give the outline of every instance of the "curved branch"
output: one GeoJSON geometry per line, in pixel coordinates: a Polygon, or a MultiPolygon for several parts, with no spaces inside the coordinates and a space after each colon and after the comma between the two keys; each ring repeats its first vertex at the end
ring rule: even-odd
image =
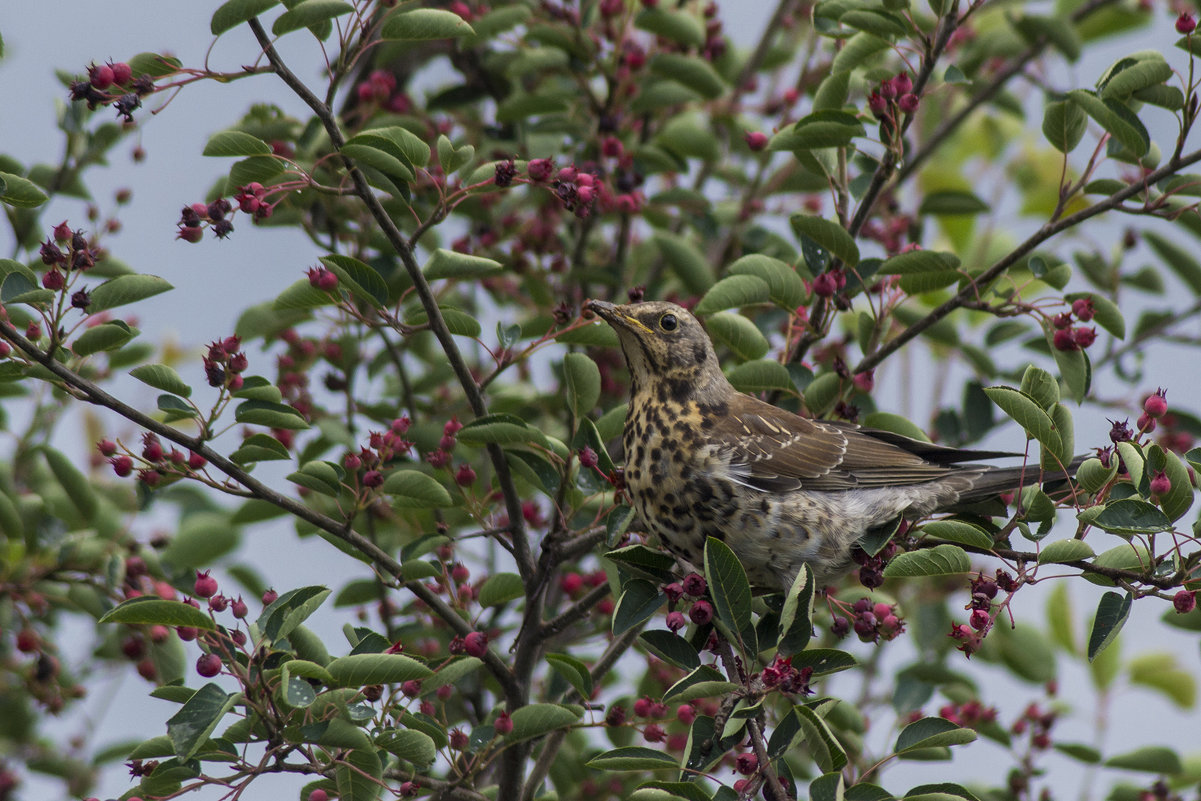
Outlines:
{"type": "MultiPolygon", "coordinates": [[[[364,204],[403,264],[429,320],[429,325],[462,387],[475,417],[483,417],[489,413],[479,386],[462,356],[446,324],[431,288],[404,237],[368,184],[366,178],[350,158],[340,156],[355,187],[355,193],[364,204]]],[[[330,139],[331,145],[339,151],[345,143],[345,138],[329,106],[316,96],[283,62],[268,35],[257,18],[251,18],[248,24],[276,73],[284,82],[317,116],[330,139]]],[[[487,448],[503,496],[510,523],[516,564],[524,580],[528,583],[534,569],[520,501],[506,457],[499,446],[490,444],[487,448]]]]}

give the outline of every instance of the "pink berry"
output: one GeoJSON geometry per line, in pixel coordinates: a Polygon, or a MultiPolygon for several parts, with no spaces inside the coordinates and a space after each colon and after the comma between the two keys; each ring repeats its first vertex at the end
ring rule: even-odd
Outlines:
{"type": "Polygon", "coordinates": [[[194,588],[194,594],[203,598],[209,598],[215,595],[218,589],[218,584],[216,579],[211,576],[209,571],[197,572],[194,588]]]}
{"type": "Polygon", "coordinates": [[[573,596],[577,594],[584,586],[584,579],[582,575],[576,572],[571,572],[566,574],[561,578],[560,583],[561,588],[566,595],[573,596]]]}
{"type": "Polygon", "coordinates": [[[1088,298],[1078,298],[1072,302],[1072,313],[1082,322],[1088,322],[1092,320],[1095,314],[1095,311],[1092,300],[1088,298]]]}
{"type": "Polygon", "coordinates": [[[918,96],[912,93],[907,93],[900,96],[898,103],[898,107],[903,113],[912,114],[917,111],[920,104],[918,96]]]}
{"type": "Polygon", "coordinates": [[[644,730],[644,738],[646,742],[655,743],[662,742],[665,738],[665,732],[662,726],[656,723],[651,723],[644,730]]]}
{"type": "Polygon", "coordinates": [[[1149,396],[1144,402],[1143,409],[1149,415],[1156,418],[1161,417],[1167,412],[1168,406],[1166,400],[1166,390],[1160,389],[1156,393],[1149,396]]]}
{"type": "Polygon", "coordinates": [[[1074,328],[1073,337],[1076,345],[1082,349],[1086,349],[1092,345],[1096,339],[1096,331],[1095,327],[1082,327],[1074,328]]]}
{"type": "Polygon", "coordinates": [[[456,750],[464,750],[467,746],[469,742],[468,735],[456,727],[449,732],[449,743],[452,748],[456,750]]]}
{"type": "Polygon", "coordinates": [[[1184,614],[1192,611],[1196,605],[1196,593],[1182,589],[1173,596],[1173,606],[1177,613],[1184,614]]]}
{"type": "Polygon", "coordinates": [[[481,657],[486,653],[487,649],[488,638],[483,632],[473,631],[466,635],[463,641],[465,652],[469,655],[477,658],[481,657]]]}
{"type": "Polygon", "coordinates": [[[735,768],[737,772],[745,776],[755,773],[758,768],[758,759],[756,755],[752,753],[745,753],[737,755],[736,759],[735,768]]]}
{"type": "Polygon", "coordinates": [[[1157,496],[1162,496],[1170,492],[1172,485],[1170,478],[1165,473],[1161,471],[1154,476],[1150,482],[1149,488],[1152,495],[1157,496]]]}
{"type": "Polygon", "coordinates": [[[666,624],[669,630],[676,632],[683,628],[687,623],[685,616],[680,611],[672,611],[666,617],[666,624]]]}
{"type": "Polygon", "coordinates": [[[114,70],[108,64],[94,64],[89,67],[89,81],[94,88],[101,90],[105,89],[112,85],[114,81],[114,70]]]}
{"type": "Polygon", "coordinates": [[[116,475],[120,477],[127,477],[132,473],[133,465],[132,459],[128,456],[122,454],[111,458],[110,462],[116,475]]]}
{"type": "Polygon", "coordinates": [[[507,711],[502,711],[493,724],[495,732],[499,735],[504,736],[513,731],[513,723],[509,714],[507,711]]]}
{"type": "Polygon", "coordinates": [[[704,577],[694,572],[687,575],[682,582],[682,586],[684,593],[693,597],[698,598],[704,595],[707,589],[707,585],[704,577]]]}
{"type": "Polygon", "coordinates": [[[129,64],[122,62],[110,62],[108,66],[111,68],[113,75],[113,83],[120,86],[127,85],[132,79],[132,70],[129,64]]]}
{"type": "Polygon", "coordinates": [[[309,794],[306,801],[328,801],[329,797],[327,791],[320,788],[314,788],[309,794]]]}
{"type": "Polygon", "coordinates": [[[477,475],[470,465],[463,463],[457,469],[455,475],[455,480],[457,484],[464,487],[472,485],[476,481],[477,475]]]}
{"type": "Polygon", "coordinates": [[[1064,328],[1056,330],[1053,336],[1053,345],[1057,350],[1064,351],[1069,351],[1078,350],[1079,348],[1071,328],[1064,328]]]}
{"type": "Polygon", "coordinates": [[[592,448],[585,446],[579,453],[580,464],[584,467],[590,469],[594,468],[598,463],[598,455],[592,448]]]}
{"type": "Polygon", "coordinates": [[[714,614],[712,605],[706,601],[698,600],[692,606],[689,611],[689,617],[696,625],[705,625],[712,621],[714,614]]]}
{"type": "Polygon", "coordinates": [[[1184,35],[1192,34],[1196,27],[1196,22],[1190,13],[1186,11],[1181,13],[1177,19],[1175,25],[1177,32],[1184,35]]]}
{"type": "Polygon", "coordinates": [[[768,146],[769,139],[767,135],[760,131],[749,131],[744,134],[744,138],[750,150],[757,152],[764,150],[768,146]]]}

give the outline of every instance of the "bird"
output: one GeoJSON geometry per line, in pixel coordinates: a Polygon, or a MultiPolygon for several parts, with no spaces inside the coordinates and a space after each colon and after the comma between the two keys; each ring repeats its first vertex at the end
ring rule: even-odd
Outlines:
{"type": "Polygon", "coordinates": [[[658,300],[620,305],[593,299],[584,305],[615,330],[630,376],[630,402],[623,432],[625,489],[645,529],[689,566],[702,566],[707,537],[721,539],[740,559],[752,586],[770,592],[788,590],[804,564],[809,564],[817,587],[827,586],[849,571],[855,544],[870,531],[999,497],[1032,481],[1066,477],[1071,470],[1041,473],[1036,466],[1000,467],[968,463],[1017,454],[951,448],[847,422],[806,418],[736,390],[723,373],[712,343],[700,321],[682,306],[658,300]]]}

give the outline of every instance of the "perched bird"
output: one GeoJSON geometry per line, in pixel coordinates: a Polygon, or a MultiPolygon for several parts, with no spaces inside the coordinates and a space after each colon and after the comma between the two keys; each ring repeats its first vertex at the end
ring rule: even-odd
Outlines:
{"type": "Polygon", "coordinates": [[[673,553],[695,566],[701,566],[706,537],[722,539],[740,559],[752,584],[768,590],[787,590],[804,562],[809,564],[820,587],[839,577],[848,568],[853,545],[871,529],[986,500],[1043,478],[1036,467],[1001,468],[960,463],[1014,454],[954,449],[848,423],[805,418],[735,390],[723,374],[711,342],[698,320],[687,310],[665,301],[619,305],[593,300],[586,305],[616,330],[631,376],[631,401],[624,429],[625,483],[642,523],[673,553]]]}

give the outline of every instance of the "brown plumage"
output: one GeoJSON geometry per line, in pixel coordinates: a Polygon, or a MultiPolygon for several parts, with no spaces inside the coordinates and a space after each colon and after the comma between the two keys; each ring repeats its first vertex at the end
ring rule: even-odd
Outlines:
{"type": "Polygon", "coordinates": [[[828,582],[846,570],[853,545],[869,530],[988,499],[1040,479],[1037,468],[999,468],[961,463],[1013,454],[957,450],[847,423],[803,418],[735,390],[722,373],[709,338],[696,318],[683,308],[663,301],[618,306],[597,300],[586,304],[616,331],[631,375],[631,401],[623,435],[626,486],[642,521],[674,554],[699,567],[706,537],[713,536],[726,542],[742,561],[753,584],[770,589],[787,589],[803,563],[809,563],[820,585],[828,582]]]}

